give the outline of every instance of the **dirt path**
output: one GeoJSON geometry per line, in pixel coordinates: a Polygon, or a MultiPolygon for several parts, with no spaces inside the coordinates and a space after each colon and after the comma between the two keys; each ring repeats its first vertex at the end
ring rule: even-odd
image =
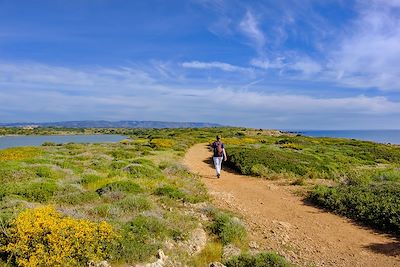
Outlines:
{"type": "Polygon", "coordinates": [[[294,186],[280,186],[275,182],[240,175],[230,172],[223,171],[221,179],[216,179],[212,168],[209,163],[210,153],[204,144],[197,144],[190,149],[185,156],[184,163],[193,172],[201,175],[216,205],[233,210],[242,214],[248,226],[252,237],[262,249],[273,249],[283,255],[291,261],[302,266],[308,266],[312,265],[321,266],[400,266],[400,240],[361,227],[344,218],[328,213],[304,203],[301,198],[292,193],[294,186]]]}

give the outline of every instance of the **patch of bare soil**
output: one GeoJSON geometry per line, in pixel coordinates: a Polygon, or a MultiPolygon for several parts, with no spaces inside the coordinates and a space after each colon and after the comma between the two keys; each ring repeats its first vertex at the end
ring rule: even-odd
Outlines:
{"type": "Polygon", "coordinates": [[[211,155],[205,144],[197,144],[190,149],[185,156],[184,163],[192,172],[201,175],[215,204],[220,207],[230,209],[243,215],[249,230],[251,239],[257,243],[260,250],[275,250],[292,262],[301,266],[392,266],[400,266],[400,240],[393,237],[356,224],[352,221],[322,210],[310,205],[297,195],[292,193],[297,186],[282,186],[279,182],[266,180],[240,175],[228,170],[223,171],[220,179],[217,179],[210,159],[211,155]]]}

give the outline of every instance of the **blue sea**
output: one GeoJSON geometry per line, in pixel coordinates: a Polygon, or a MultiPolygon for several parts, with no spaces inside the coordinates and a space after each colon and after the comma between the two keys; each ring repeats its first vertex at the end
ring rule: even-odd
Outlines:
{"type": "Polygon", "coordinates": [[[371,141],[379,143],[383,143],[400,144],[400,130],[299,130],[295,131],[290,131],[297,133],[307,136],[318,137],[330,137],[345,138],[356,139],[360,140],[371,141]]]}

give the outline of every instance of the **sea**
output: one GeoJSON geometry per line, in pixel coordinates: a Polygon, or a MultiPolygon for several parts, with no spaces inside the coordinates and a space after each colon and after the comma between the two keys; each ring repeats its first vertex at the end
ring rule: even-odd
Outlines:
{"type": "Polygon", "coordinates": [[[290,132],[296,133],[307,136],[316,137],[329,137],[344,138],[355,139],[387,144],[400,144],[400,130],[295,130],[290,132]]]}

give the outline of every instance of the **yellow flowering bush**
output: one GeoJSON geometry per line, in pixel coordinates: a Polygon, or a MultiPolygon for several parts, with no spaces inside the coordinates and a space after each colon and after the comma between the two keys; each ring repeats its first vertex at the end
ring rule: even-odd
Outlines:
{"type": "MultiPolygon", "coordinates": [[[[260,141],[258,140],[253,138],[245,137],[243,138],[224,138],[223,137],[222,142],[228,145],[239,145],[252,144],[257,143],[260,141]]],[[[212,144],[215,140],[209,143],[212,144]]]]}
{"type": "Polygon", "coordinates": [[[158,148],[170,148],[175,145],[176,142],[174,140],[168,139],[163,139],[159,138],[161,139],[152,139],[151,142],[152,145],[158,148]]]}
{"type": "Polygon", "coordinates": [[[286,148],[296,150],[302,150],[302,147],[300,145],[292,143],[286,143],[280,146],[282,148],[286,148]]]}
{"type": "Polygon", "coordinates": [[[5,244],[0,247],[0,253],[5,253],[13,257],[18,266],[79,266],[84,265],[91,260],[95,261],[104,259],[109,257],[114,242],[118,239],[118,235],[114,232],[111,225],[105,222],[97,223],[82,219],[76,219],[68,217],[64,217],[51,206],[46,206],[27,210],[20,213],[17,217],[11,224],[4,238],[7,240],[1,240],[0,244],[5,244]]]}
{"type": "Polygon", "coordinates": [[[0,150],[0,161],[23,160],[24,159],[32,158],[40,154],[41,151],[37,148],[31,147],[18,147],[16,148],[10,148],[2,150],[0,150]]]}

